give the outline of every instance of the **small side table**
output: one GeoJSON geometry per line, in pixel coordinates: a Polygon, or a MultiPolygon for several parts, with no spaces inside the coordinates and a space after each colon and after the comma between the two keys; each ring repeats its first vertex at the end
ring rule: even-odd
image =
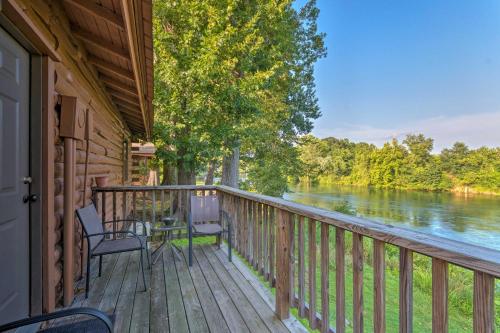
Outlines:
{"type": "Polygon", "coordinates": [[[182,260],[178,250],[171,241],[172,231],[181,230],[187,229],[185,225],[181,225],[177,219],[173,217],[163,217],[161,224],[157,226],[153,226],[151,230],[152,233],[160,232],[165,234],[163,241],[152,253],[153,261],[154,265],[158,259],[167,245],[171,248],[178,258],[180,260],[182,260]]]}

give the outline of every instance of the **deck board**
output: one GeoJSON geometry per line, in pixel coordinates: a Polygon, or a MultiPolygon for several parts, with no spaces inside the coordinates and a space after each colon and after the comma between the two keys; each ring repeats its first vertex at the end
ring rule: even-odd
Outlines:
{"type": "Polygon", "coordinates": [[[163,254],[160,254],[161,256],[158,263],[152,266],[151,291],[150,323],[150,332],[152,333],[169,332],[169,322],[165,289],[163,262],[163,254]]]}
{"type": "Polygon", "coordinates": [[[227,257],[222,250],[215,250],[211,247],[204,250],[211,253],[215,256],[231,276],[234,281],[238,281],[238,286],[245,295],[271,332],[288,332],[288,330],[281,320],[280,320],[275,316],[273,311],[265,301],[251,285],[243,275],[232,263],[228,262],[227,257]]]}
{"type": "MultiPolygon", "coordinates": [[[[228,262],[224,253],[213,246],[203,245],[194,247],[193,266],[188,268],[187,259],[187,249],[183,248],[179,259],[170,248],[164,250],[156,264],[146,274],[148,289],[144,292],[138,252],[104,256],[102,277],[97,277],[95,265],[93,268],[89,298],[85,299],[82,294],[77,295],[73,306],[86,306],[98,308],[114,316],[115,332],[222,332],[289,332],[288,327],[275,316],[271,307],[236,266],[228,262]]],[[[58,321],[53,325],[60,325],[64,321],[58,321]]]]}
{"type": "Polygon", "coordinates": [[[189,332],[189,327],[187,323],[187,319],[182,295],[175,265],[173,262],[173,253],[168,250],[164,251],[163,263],[165,274],[165,279],[167,300],[167,304],[169,320],[169,327],[171,332],[178,332],[180,333],[189,332]]]}
{"type": "Polygon", "coordinates": [[[138,285],[142,286],[142,281],[139,282],[139,258],[137,252],[130,255],[129,263],[126,270],[118,301],[114,311],[115,317],[115,331],[120,332],[126,331],[130,329],[130,325],[133,308],[129,305],[134,303],[136,292],[138,285]]]}
{"type": "Polygon", "coordinates": [[[246,319],[246,324],[251,332],[269,332],[269,330],[251,304],[237,285],[244,281],[235,282],[231,276],[216,257],[204,246],[202,248],[206,259],[210,264],[223,284],[228,293],[242,317],[246,319]]]}

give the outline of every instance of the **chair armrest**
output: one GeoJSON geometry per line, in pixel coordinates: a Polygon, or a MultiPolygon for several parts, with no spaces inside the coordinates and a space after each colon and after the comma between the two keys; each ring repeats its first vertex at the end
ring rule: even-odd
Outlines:
{"type": "Polygon", "coordinates": [[[111,320],[108,315],[103,312],[96,309],[83,307],[81,308],[72,308],[41,315],[31,317],[6,324],[0,326],[0,332],[7,331],[17,328],[38,323],[46,321],[70,316],[81,315],[85,315],[89,316],[94,317],[102,322],[106,325],[108,332],[112,333],[113,329],[113,325],[111,320]]]}
{"type": "Polygon", "coordinates": [[[143,246],[141,238],[135,232],[131,231],[110,231],[108,232],[97,233],[86,235],[87,239],[88,238],[96,236],[114,235],[119,234],[127,234],[131,235],[139,241],[141,245],[141,247],[143,246]]]}
{"type": "Polygon", "coordinates": [[[144,235],[147,236],[147,230],[145,222],[141,220],[137,219],[118,219],[116,220],[111,220],[103,222],[101,223],[104,224],[108,224],[118,222],[131,222],[138,223],[142,224],[144,232],[144,235]]]}

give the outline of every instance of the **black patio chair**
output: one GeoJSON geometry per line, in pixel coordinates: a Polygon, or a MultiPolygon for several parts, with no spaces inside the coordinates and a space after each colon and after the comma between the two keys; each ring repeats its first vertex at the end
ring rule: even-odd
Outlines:
{"type": "Polygon", "coordinates": [[[219,203],[217,195],[210,195],[208,196],[190,196],[190,208],[188,216],[188,229],[189,251],[188,256],[189,266],[192,266],[192,243],[193,237],[202,236],[218,236],[218,244],[220,248],[221,237],[223,233],[228,233],[228,258],[230,262],[232,261],[231,246],[231,220],[229,214],[219,209],[219,203]],[[227,221],[227,229],[224,228],[222,219],[227,221]]]}
{"type": "Polygon", "coordinates": [[[87,241],[88,257],[87,263],[86,286],[85,297],[88,297],[89,288],[90,262],[91,258],[99,256],[99,276],[101,276],[102,266],[102,256],[109,254],[133,251],[140,251],[140,261],[144,286],[144,290],[147,291],[144,269],[143,256],[145,251],[148,261],[148,265],[151,269],[150,258],[148,251],[147,231],[145,223],[139,220],[133,220],[129,219],[108,221],[102,222],[93,203],[76,211],[79,220],[82,226],[87,241]],[[116,222],[123,222],[140,223],[143,227],[143,234],[139,235],[135,232],[129,230],[111,231],[105,231],[103,226],[107,224],[116,222]],[[109,235],[123,235],[123,238],[105,239],[109,235]]]}
{"type": "Polygon", "coordinates": [[[92,317],[95,319],[80,321],[68,322],[43,329],[37,332],[51,333],[74,332],[84,333],[88,332],[99,333],[104,332],[113,333],[113,324],[111,319],[104,312],[91,308],[71,308],[51,313],[36,316],[1,325],[0,326],[0,332],[8,331],[27,326],[41,323],[47,321],[71,316],[82,315],[92,317]]]}

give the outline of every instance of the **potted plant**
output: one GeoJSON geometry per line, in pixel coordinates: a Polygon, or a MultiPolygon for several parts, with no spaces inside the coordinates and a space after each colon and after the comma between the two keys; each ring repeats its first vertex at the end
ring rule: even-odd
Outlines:
{"type": "Polygon", "coordinates": [[[99,187],[106,187],[107,185],[108,180],[108,176],[99,176],[95,177],[96,186],[99,187]]]}

